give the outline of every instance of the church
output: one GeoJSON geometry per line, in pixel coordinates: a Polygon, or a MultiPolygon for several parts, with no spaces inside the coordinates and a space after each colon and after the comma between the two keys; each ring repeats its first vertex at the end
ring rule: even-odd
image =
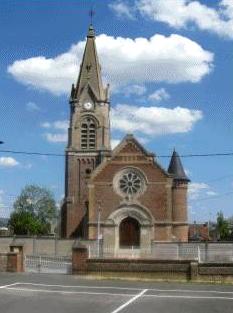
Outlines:
{"type": "Polygon", "coordinates": [[[110,119],[109,115],[110,109],[109,86],[103,86],[99,61],[95,41],[95,29],[90,25],[87,36],[86,44],[76,86],[72,84],[70,99],[70,122],[68,132],[68,144],[66,150],[65,179],[65,196],[61,211],[61,237],[66,238],[79,238],[91,240],[103,239],[104,243],[117,249],[131,247],[148,247],[153,242],[188,242],[187,206],[187,192],[189,180],[185,173],[178,153],[174,149],[167,171],[158,163],[154,154],[146,150],[137,140],[133,134],[127,134],[113,151],[110,142],[110,119]]]}

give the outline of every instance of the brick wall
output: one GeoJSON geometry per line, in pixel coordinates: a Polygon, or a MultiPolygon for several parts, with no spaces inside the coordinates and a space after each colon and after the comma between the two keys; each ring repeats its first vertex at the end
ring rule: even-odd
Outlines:
{"type": "MultiPolygon", "coordinates": [[[[91,223],[97,221],[97,216],[96,203],[101,202],[101,219],[106,220],[110,214],[116,210],[122,203],[122,197],[115,193],[113,186],[113,177],[123,168],[127,166],[138,168],[144,173],[148,180],[146,191],[136,201],[138,205],[148,208],[155,220],[158,222],[172,221],[172,203],[171,199],[172,195],[171,191],[172,185],[171,179],[166,176],[159,167],[147,161],[145,163],[134,161],[136,162],[120,163],[113,162],[108,165],[91,181],[91,185],[89,197],[90,202],[89,205],[89,222],[91,223]]],[[[166,229],[156,228],[155,226],[155,231],[154,240],[172,240],[171,233],[166,229]]],[[[97,233],[93,231],[89,239],[94,239],[97,233]]]]}
{"type": "Polygon", "coordinates": [[[0,272],[22,272],[24,268],[23,263],[23,259],[21,255],[21,254],[16,253],[12,252],[7,252],[9,253],[0,253],[0,272]]]}

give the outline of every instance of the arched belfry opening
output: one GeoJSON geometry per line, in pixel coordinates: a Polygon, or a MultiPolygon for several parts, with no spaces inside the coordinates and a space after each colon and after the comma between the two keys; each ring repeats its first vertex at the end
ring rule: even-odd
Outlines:
{"type": "Polygon", "coordinates": [[[125,248],[134,246],[135,247],[139,247],[140,245],[140,225],[138,221],[134,218],[130,217],[126,217],[126,218],[122,220],[119,226],[119,240],[120,248],[125,248]]]}
{"type": "Polygon", "coordinates": [[[87,149],[94,150],[96,147],[96,123],[94,119],[90,117],[86,117],[86,118],[82,120],[81,127],[81,149],[85,150],[87,149]]]}

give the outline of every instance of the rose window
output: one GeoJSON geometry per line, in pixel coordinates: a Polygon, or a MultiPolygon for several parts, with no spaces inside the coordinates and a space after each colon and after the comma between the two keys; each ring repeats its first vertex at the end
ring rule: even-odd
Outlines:
{"type": "Polygon", "coordinates": [[[145,191],[146,184],[145,181],[146,181],[143,174],[138,169],[130,168],[125,168],[125,169],[117,173],[117,174],[114,179],[114,190],[121,196],[129,199],[138,197],[141,194],[145,191]]]}
{"type": "Polygon", "coordinates": [[[119,181],[120,188],[123,193],[126,193],[131,195],[136,193],[140,191],[142,183],[141,179],[140,178],[137,174],[138,173],[130,172],[125,174],[124,174],[120,180],[119,181]]]}

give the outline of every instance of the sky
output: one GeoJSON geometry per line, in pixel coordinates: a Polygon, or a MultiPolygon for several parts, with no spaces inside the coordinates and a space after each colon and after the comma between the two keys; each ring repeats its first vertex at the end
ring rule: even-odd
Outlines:
{"type": "MultiPolygon", "coordinates": [[[[96,32],[96,42],[104,83],[110,83],[111,91],[111,129],[112,147],[119,143],[126,133],[133,133],[148,150],[156,154],[158,162],[167,170],[169,158],[174,148],[180,155],[225,153],[233,152],[233,139],[232,47],[233,39],[233,0],[206,1],[172,0],[87,1],[69,0],[6,0],[0,2],[0,109],[1,119],[0,140],[5,142],[0,147],[0,217],[9,217],[13,203],[23,187],[28,184],[36,184],[50,188],[59,204],[64,194],[64,151],[66,146],[69,111],[69,95],[72,83],[76,82],[90,20],[89,11],[93,6],[95,13],[93,21],[96,32]],[[58,154],[62,156],[40,156],[9,153],[2,150],[26,151],[58,154]]],[[[189,188],[189,221],[204,222],[215,219],[218,211],[222,210],[226,217],[233,216],[233,156],[183,157],[182,161],[186,172],[191,181],[189,188]]]]}

